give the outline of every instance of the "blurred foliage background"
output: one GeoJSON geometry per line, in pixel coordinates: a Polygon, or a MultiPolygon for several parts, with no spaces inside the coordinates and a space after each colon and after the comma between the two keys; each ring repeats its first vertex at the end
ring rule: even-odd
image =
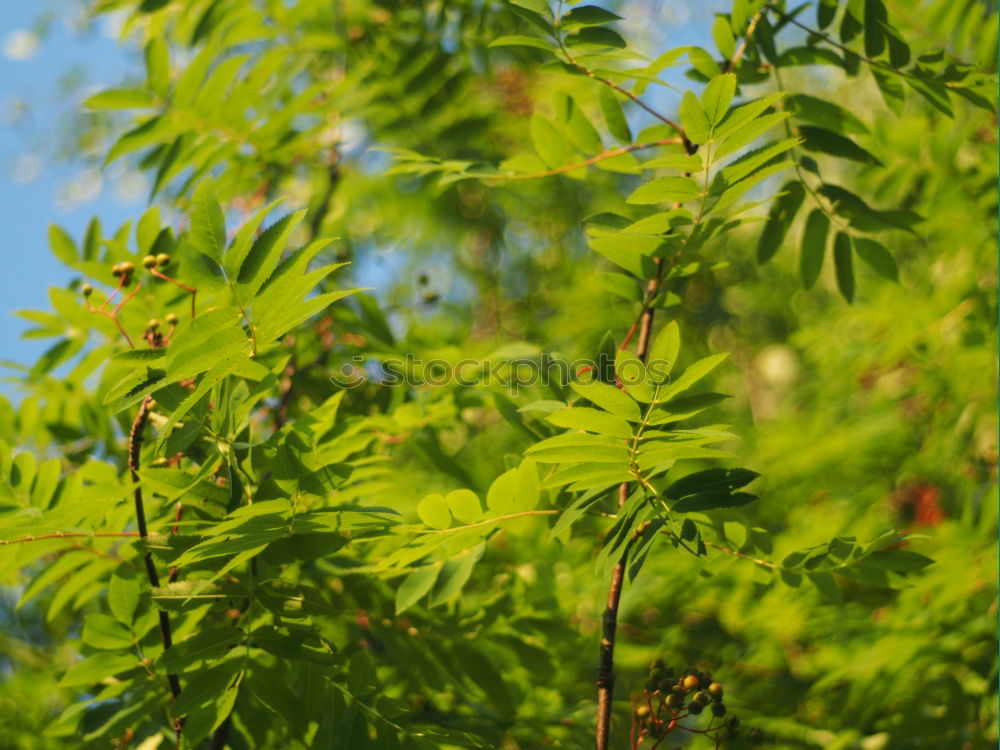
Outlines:
{"type": "MultiPolygon", "coordinates": [[[[758,224],[731,233],[710,252],[726,266],[688,276],[664,316],[680,321],[687,358],[732,351],[716,389],[734,395],[712,415],[742,437],[742,464],[760,472],[758,503],[723,516],[771,535],[770,562],[836,535],[868,539],[891,527],[922,535],[904,544],[936,561],[897,590],[840,579],[839,603],[773,569],[713,548],[705,561],[662,545],[623,596],[618,655],[620,702],[639,694],[651,659],[709,669],[725,683],[733,712],[765,730],[775,748],[989,748],[997,743],[997,117],[956,99],[952,117],[913,95],[891,112],[870,77],[848,77],[832,66],[809,66],[785,77],[784,86],[838,102],[864,123],[864,143],[883,165],[823,164],[872,205],[910,209],[926,218],[915,231],[882,235],[899,263],[898,284],[858,266],[854,303],[841,299],[829,261],[813,290],[800,288],[797,224],[769,264],[755,262],[758,224]]],[[[635,316],[632,304],[607,294],[597,273],[606,263],[588,250],[580,224],[587,215],[618,208],[634,177],[606,171],[497,185],[394,173],[390,146],[448,159],[496,164],[529,147],[526,119],[559,86],[573,94],[588,82],[556,81],[531,48],[486,49],[497,35],[525,32],[525,23],[500,2],[161,0],[104,0],[93,10],[120,14],[123,44],[138,51],[134,81],[146,78],[138,52],[157,39],[171,44],[169,79],[184,87],[184,72],[223,56],[251,55],[257,72],[227,96],[192,76],[186,88],[191,107],[158,120],[114,108],[75,117],[69,152],[106,155],[113,146],[129,168],[146,174],[166,218],[180,223],[192,183],[211,172],[232,218],[245,216],[277,196],[310,211],[297,239],[337,235],[333,256],[351,261],[352,284],[373,287],[370,297],[331,309],[312,332],[292,342],[297,371],[285,408],[303,414],[330,395],[330,373],[399,351],[448,361],[554,350],[571,358],[592,356],[606,330],[626,331],[635,316]]],[[[588,747],[594,670],[606,582],[592,572],[603,525],[583,520],[572,535],[550,540],[546,520],[523,519],[494,536],[458,607],[411,610],[404,625],[392,619],[392,592],[333,564],[349,616],[337,624],[342,642],[378,642],[399,661],[392,678],[402,695],[421,694],[428,717],[491,735],[491,748],[588,747]],[[493,645],[492,661],[469,659],[465,681],[436,677],[458,666],[437,639],[474,630],[493,645]]],[[[346,395],[341,412],[377,426],[374,453],[391,457],[395,471],[369,486],[367,500],[410,511],[425,493],[467,487],[483,491],[534,440],[497,410],[532,402],[545,393],[482,387],[385,388],[374,378],[346,395]]],[[[44,732],[77,695],[56,683],[77,657],[78,620],[68,612],[46,616],[59,587],[42,588],[22,606],[18,560],[2,549],[0,566],[0,748],[74,747],[77,739],[44,732]]],[[[19,393],[0,405],[0,427],[8,442],[75,463],[121,461],[122,424],[106,418],[87,384],[91,369],[61,352],[17,373],[19,393]]],[[[895,23],[916,50],[941,51],[991,72],[996,70],[996,3],[973,0],[886,2],[895,23]]],[[[678,8],[644,0],[608,4],[625,19],[620,28],[640,50],[654,54],[677,41],[678,8]]],[[[650,124],[642,111],[627,110],[634,132],[650,124]]],[[[679,99],[668,90],[651,99],[671,110],[679,99]]],[[[275,735],[275,748],[303,741],[275,735]]]]}

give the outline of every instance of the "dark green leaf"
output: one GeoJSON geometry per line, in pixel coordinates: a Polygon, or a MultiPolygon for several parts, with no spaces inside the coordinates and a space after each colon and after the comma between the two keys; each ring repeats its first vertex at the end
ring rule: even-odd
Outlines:
{"type": "Polygon", "coordinates": [[[859,162],[881,166],[882,162],[868,151],[849,138],[845,136],[827,129],[814,126],[800,126],[799,131],[804,140],[804,148],[812,151],[824,153],[859,162]]]}
{"type": "Polygon", "coordinates": [[[769,212],[767,222],[759,238],[756,257],[758,263],[767,262],[778,250],[789,228],[804,200],[805,191],[800,182],[793,181],[785,184],[781,189],[782,194],[775,200],[769,212]]]}
{"type": "Polygon", "coordinates": [[[834,243],[834,258],[836,275],[838,287],[842,295],[849,303],[853,301],[855,288],[852,260],[852,245],[850,235],[844,232],[837,232],[834,243]]]}
{"type": "Polygon", "coordinates": [[[602,86],[599,95],[599,100],[608,131],[620,144],[632,144],[632,135],[619,99],[611,89],[602,86]]]}
{"type": "Polygon", "coordinates": [[[814,209],[807,218],[803,234],[800,264],[800,273],[803,285],[806,289],[810,289],[819,277],[823,265],[830,223],[829,217],[820,209],[814,209]]]}
{"type": "Polygon", "coordinates": [[[878,273],[889,280],[898,281],[898,268],[894,259],[891,254],[882,244],[867,238],[854,238],[854,248],[859,258],[867,264],[878,273]]]}

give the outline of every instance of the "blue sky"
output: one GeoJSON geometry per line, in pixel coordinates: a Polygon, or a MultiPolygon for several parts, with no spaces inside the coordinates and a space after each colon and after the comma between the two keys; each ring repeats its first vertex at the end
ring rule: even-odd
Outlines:
{"type": "MultiPolygon", "coordinates": [[[[3,228],[4,273],[0,274],[0,360],[30,363],[53,342],[19,337],[28,324],[13,314],[18,309],[47,308],[47,288],[65,285],[72,275],[51,256],[46,239],[50,223],[59,223],[79,240],[92,216],[99,216],[107,234],[124,222],[142,215],[147,192],[134,175],[111,171],[96,172],[84,159],[69,161],[54,157],[60,134],[67,127],[66,118],[79,107],[79,101],[93,91],[116,85],[142,69],[141,55],[118,44],[114,16],[89,24],[74,22],[83,18],[81,0],[46,0],[42,2],[6,2],[0,18],[0,224],[3,228]],[[34,35],[46,15],[50,20],[40,34],[34,35]]],[[[625,13],[624,31],[642,51],[653,53],[666,47],[697,43],[711,48],[710,28],[715,13],[729,8],[727,0],[667,3],[650,0],[633,0],[625,13]]],[[[675,110],[677,96],[662,90],[649,93],[665,111],[675,110]]],[[[678,67],[663,76],[678,86],[686,85],[678,67]]],[[[0,393],[10,390],[0,383],[0,393]]]]}
{"type": "Polygon", "coordinates": [[[114,227],[140,212],[143,198],[129,205],[119,197],[115,182],[102,175],[100,192],[94,191],[94,180],[79,180],[87,165],[81,162],[61,163],[52,156],[66,114],[78,105],[81,93],[118,83],[142,61],[133,53],[127,53],[110,37],[110,24],[99,21],[84,33],[74,29],[73,20],[81,10],[75,0],[50,0],[44,3],[5,3],[0,19],[0,226],[4,226],[2,250],[4,273],[0,275],[0,359],[29,362],[50,345],[52,340],[21,340],[20,335],[27,325],[13,313],[24,308],[47,308],[47,287],[65,284],[71,276],[49,253],[47,239],[48,226],[55,221],[79,239],[92,215],[98,215],[106,226],[114,227]],[[54,18],[32,54],[30,48],[31,31],[48,11],[54,18]],[[66,95],[66,80],[72,73],[81,84],[74,96],[66,95]]]}

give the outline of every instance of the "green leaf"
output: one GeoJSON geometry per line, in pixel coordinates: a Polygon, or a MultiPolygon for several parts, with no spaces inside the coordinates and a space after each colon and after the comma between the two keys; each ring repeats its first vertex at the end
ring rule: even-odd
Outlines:
{"type": "MultiPolygon", "coordinates": [[[[774,127],[790,116],[790,112],[785,111],[761,116],[723,139],[720,135],[716,134],[715,141],[724,140],[715,150],[715,158],[720,159],[733,153],[742,148],[774,127]]],[[[724,126],[724,122],[720,129],[724,126]]]]}
{"type": "Polygon", "coordinates": [[[876,58],[883,52],[886,43],[884,25],[888,19],[886,9],[882,0],[864,0],[864,44],[865,54],[870,58],[876,58]]]}
{"type": "Polygon", "coordinates": [[[224,214],[216,196],[213,183],[209,180],[204,180],[196,189],[192,199],[191,223],[190,234],[193,244],[208,257],[216,261],[221,261],[226,242],[226,231],[224,214]]]}
{"type": "Polygon", "coordinates": [[[819,277],[823,265],[828,234],[830,226],[830,220],[822,210],[814,209],[807,218],[803,234],[800,264],[800,273],[803,285],[806,289],[810,289],[819,277]]]}
{"type": "Polygon", "coordinates": [[[451,524],[451,514],[445,497],[439,494],[431,494],[424,497],[418,504],[417,509],[417,513],[420,518],[427,526],[437,529],[447,529],[451,524]]]}
{"type": "Polygon", "coordinates": [[[650,205],[662,202],[684,202],[698,197],[700,190],[696,182],[691,177],[662,177],[653,180],[639,187],[625,201],[629,203],[639,205],[650,205]]]}
{"type": "Polygon", "coordinates": [[[117,620],[127,626],[131,626],[134,615],[140,599],[140,585],[133,568],[127,565],[121,565],[112,576],[109,583],[108,596],[109,609],[117,620]]]}
{"type": "MultiPolygon", "coordinates": [[[[203,711],[212,706],[230,692],[230,688],[240,672],[241,660],[232,660],[198,673],[198,679],[189,682],[170,708],[175,716],[187,716],[199,710],[203,711]]],[[[202,737],[211,731],[214,717],[209,721],[207,726],[200,726],[197,731],[202,737]]],[[[188,726],[189,722],[185,726],[188,741],[197,742],[194,730],[188,726]]],[[[219,724],[224,719],[225,714],[218,718],[219,724]]]]}
{"type": "Polygon", "coordinates": [[[600,26],[586,26],[575,33],[568,35],[565,39],[566,45],[577,46],[583,45],[599,47],[609,47],[619,49],[623,49],[628,46],[624,38],[612,29],[600,26]]]}
{"type": "Polygon", "coordinates": [[[829,603],[838,604],[842,603],[842,597],[840,589],[832,573],[825,571],[818,571],[814,572],[807,572],[806,576],[829,603]]]}
{"type": "Polygon", "coordinates": [[[199,671],[212,662],[220,660],[229,653],[230,649],[243,641],[245,634],[239,629],[232,626],[202,630],[174,644],[160,655],[159,662],[170,673],[181,673],[193,667],[199,671]]]}
{"type": "Polygon", "coordinates": [[[700,47],[688,47],[687,50],[689,62],[696,71],[707,79],[711,79],[719,75],[721,71],[719,64],[708,51],[700,47]]]}
{"type": "Polygon", "coordinates": [[[834,243],[834,258],[836,275],[838,287],[842,295],[849,303],[853,301],[855,286],[852,262],[852,244],[850,235],[844,232],[837,232],[834,243]]]}
{"type": "Polygon", "coordinates": [[[621,273],[600,273],[595,276],[596,281],[601,286],[604,291],[632,302],[639,302],[642,298],[642,292],[635,280],[621,273]]]}
{"type": "Polygon", "coordinates": [[[568,163],[573,156],[564,136],[560,134],[550,120],[537,111],[532,114],[530,122],[530,134],[533,146],[536,152],[549,168],[556,168],[568,163]]]}
{"type": "Polygon", "coordinates": [[[544,440],[529,448],[527,452],[534,461],[545,463],[580,463],[584,462],[603,463],[628,463],[629,453],[622,441],[601,436],[577,433],[570,433],[544,440]]]}
{"type": "Polygon", "coordinates": [[[762,167],[779,155],[794,147],[799,143],[798,139],[792,138],[770,143],[746,154],[731,163],[721,170],[721,178],[724,184],[733,185],[762,167]]]}
{"type": "Polygon", "coordinates": [[[573,429],[580,429],[614,437],[631,438],[633,433],[627,421],[620,417],[601,411],[584,407],[571,407],[548,416],[547,421],[558,426],[573,429]]]}
{"type": "Polygon", "coordinates": [[[597,131],[587,118],[582,109],[572,97],[562,94],[557,99],[557,108],[563,128],[576,148],[585,153],[596,153],[601,151],[603,147],[600,137],[597,131]]]}
{"type": "Polygon", "coordinates": [[[436,580],[429,602],[430,606],[436,606],[446,602],[458,594],[468,581],[475,566],[485,551],[485,544],[478,544],[473,548],[458,556],[445,561],[436,580]]]}
{"type": "Polygon", "coordinates": [[[628,145],[632,144],[632,135],[621,105],[620,101],[611,89],[602,86],[599,95],[599,101],[608,131],[617,142],[628,145]]]}
{"type": "Polygon", "coordinates": [[[601,7],[590,5],[584,5],[571,9],[562,19],[561,25],[565,27],[577,25],[598,25],[613,22],[621,19],[621,17],[612,12],[601,7]]]}
{"type": "Polygon", "coordinates": [[[707,85],[702,95],[701,100],[704,113],[712,127],[719,124],[726,116],[735,93],[737,83],[735,73],[726,73],[712,79],[707,85]]]}
{"type": "Polygon", "coordinates": [[[794,111],[797,118],[809,121],[846,134],[865,134],[869,132],[867,126],[851,112],[830,101],[801,93],[789,95],[786,100],[787,107],[794,111]]]}
{"type": "Polygon", "coordinates": [[[733,205],[744,195],[763,181],[795,165],[794,161],[785,161],[772,164],[756,171],[736,184],[724,190],[710,210],[714,213],[721,212],[733,205]]]}
{"type": "Polygon", "coordinates": [[[833,20],[838,9],[838,0],[820,0],[817,4],[817,25],[820,30],[827,28],[833,20]]]}
{"type": "Polygon", "coordinates": [[[92,654],[69,669],[58,682],[58,687],[81,687],[95,685],[128,670],[140,668],[139,659],[132,653],[115,653],[103,651],[92,654]]]}
{"type": "Polygon", "coordinates": [[[572,383],[571,387],[576,393],[602,409],[625,419],[633,421],[639,421],[641,416],[638,404],[626,394],[611,385],[596,381],[589,383],[572,383]]]}
{"type": "Polygon", "coordinates": [[[494,40],[487,46],[491,48],[510,46],[524,46],[536,48],[552,52],[552,45],[540,39],[523,35],[505,35],[494,40]]]}
{"type": "Polygon", "coordinates": [[[905,89],[901,80],[897,75],[880,69],[876,67],[871,67],[870,71],[878,87],[887,106],[896,114],[900,114],[905,100],[905,89]]]}
{"type": "Polygon", "coordinates": [[[83,101],[82,106],[95,110],[106,110],[127,109],[147,108],[155,106],[155,99],[146,91],[138,89],[109,89],[94,95],[83,101]]]}
{"type": "Polygon", "coordinates": [[[934,563],[931,558],[911,550],[905,549],[878,550],[863,558],[864,564],[887,570],[906,572],[920,570],[934,563]]]}
{"type": "Polygon", "coordinates": [[[704,166],[701,156],[697,153],[692,155],[678,154],[657,158],[641,164],[642,169],[649,169],[666,168],[677,169],[683,172],[699,172],[703,170],[704,166]]]}
{"type": "Polygon", "coordinates": [[[239,293],[246,297],[254,296],[278,265],[290,235],[305,217],[306,211],[302,210],[285,216],[268,226],[253,242],[239,266],[236,277],[239,293]]]}
{"type": "Polygon", "coordinates": [[[746,505],[756,500],[756,496],[742,492],[732,493],[721,491],[694,495],[686,497],[675,503],[671,509],[673,512],[682,513],[702,512],[719,509],[741,507],[746,505]]]}
{"type": "Polygon", "coordinates": [[[709,492],[732,491],[748,484],[760,475],[756,472],[743,468],[714,468],[691,473],[673,483],[662,493],[671,499],[680,499],[687,496],[709,492]]]}
{"type": "Polygon", "coordinates": [[[405,611],[430,592],[438,577],[440,569],[437,565],[425,565],[416,569],[405,578],[396,593],[395,602],[395,612],[397,616],[405,611]]]}
{"type": "Polygon", "coordinates": [[[879,242],[866,238],[854,238],[853,243],[855,251],[860,259],[870,266],[878,274],[892,281],[898,281],[898,267],[890,252],[879,242]]]}
{"type": "Polygon", "coordinates": [[[170,82],[169,59],[169,49],[166,42],[162,37],[154,35],[147,44],[144,51],[147,81],[148,88],[163,99],[168,95],[170,82]]]}
{"type": "Polygon", "coordinates": [[[127,649],[132,646],[134,639],[130,629],[110,616],[100,612],[92,612],[85,616],[81,639],[83,643],[98,649],[127,649]]]}
{"type": "Polygon", "coordinates": [[[475,493],[467,489],[459,489],[449,492],[445,499],[447,507],[455,518],[464,523],[474,523],[481,518],[483,511],[479,498],[475,493]]]}
{"type": "Polygon", "coordinates": [[[767,222],[759,238],[756,256],[758,263],[765,263],[775,254],[781,245],[789,228],[805,198],[805,191],[801,183],[797,181],[791,181],[782,186],[780,195],[774,202],[769,212],[767,222]]]}
{"type": "Polygon", "coordinates": [[[679,327],[676,321],[672,321],[660,330],[649,349],[647,360],[650,370],[659,380],[654,382],[665,382],[677,361],[680,347],[680,338],[679,327]]]}
{"type": "Polygon", "coordinates": [[[714,136],[717,141],[727,138],[744,129],[785,96],[784,92],[777,92],[766,96],[762,98],[745,104],[731,110],[715,130],[714,136]]]}
{"type": "Polygon", "coordinates": [[[882,166],[882,162],[868,151],[847,137],[827,129],[813,126],[800,126],[799,131],[803,138],[803,147],[811,151],[824,153],[862,163],[882,166]]]}
{"type": "Polygon", "coordinates": [[[681,121],[686,136],[692,143],[699,144],[707,143],[712,129],[712,124],[701,103],[693,92],[685,90],[679,109],[681,121]]]}
{"type": "Polygon", "coordinates": [[[78,259],[78,253],[76,245],[72,238],[66,231],[56,224],[51,224],[49,227],[48,237],[51,250],[56,257],[65,264],[70,265],[77,263],[78,259]]]}
{"type": "Polygon", "coordinates": [[[505,0],[511,4],[538,14],[542,16],[551,16],[551,10],[546,0],[505,0]]]}
{"type": "Polygon", "coordinates": [[[681,376],[671,383],[668,388],[663,389],[658,400],[665,401],[684,391],[700,380],[712,371],[728,357],[728,353],[719,353],[699,360],[687,367],[681,376]]]}
{"type": "Polygon", "coordinates": [[[730,22],[724,15],[717,15],[712,27],[712,36],[721,55],[725,59],[730,60],[734,57],[736,50],[736,42],[730,22]]]}

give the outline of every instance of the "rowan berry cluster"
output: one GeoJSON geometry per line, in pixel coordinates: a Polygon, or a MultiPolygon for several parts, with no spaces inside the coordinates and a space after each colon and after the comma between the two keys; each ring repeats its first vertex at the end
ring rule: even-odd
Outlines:
{"type": "Polygon", "coordinates": [[[643,694],[633,713],[631,748],[636,750],[648,741],[649,750],[659,747],[671,733],[680,731],[703,735],[714,741],[717,749],[721,747],[723,740],[734,740],[741,735],[752,742],[759,742],[762,734],[756,729],[741,730],[739,720],[734,716],[727,717],[728,710],[724,700],[725,690],[721,683],[713,680],[711,674],[689,667],[679,674],[658,659],[651,664],[649,675],[644,686],[643,694]],[[688,725],[682,721],[705,713],[710,717],[707,722],[695,719],[688,725]]]}
{"type": "MultiPolygon", "coordinates": [[[[119,301],[113,308],[108,309],[113,300],[122,289],[131,286],[136,269],[135,264],[129,261],[114,263],[111,269],[112,276],[118,279],[117,288],[98,306],[92,305],[90,299],[94,292],[94,287],[88,283],[81,284],[80,292],[87,301],[87,308],[92,312],[106,316],[114,322],[131,348],[135,348],[133,342],[123,326],[118,314],[127,302],[135,296],[142,284],[138,284],[135,290],[119,301]]],[[[160,270],[171,264],[171,256],[166,253],[145,255],[141,265],[154,276],[172,283],[192,293],[192,317],[194,314],[194,295],[196,291],[163,274],[160,270]]],[[[143,337],[151,347],[157,348],[165,345],[178,321],[178,315],[171,313],[164,318],[171,330],[165,336],[160,330],[160,320],[151,318],[143,332],[143,337]]]]}

